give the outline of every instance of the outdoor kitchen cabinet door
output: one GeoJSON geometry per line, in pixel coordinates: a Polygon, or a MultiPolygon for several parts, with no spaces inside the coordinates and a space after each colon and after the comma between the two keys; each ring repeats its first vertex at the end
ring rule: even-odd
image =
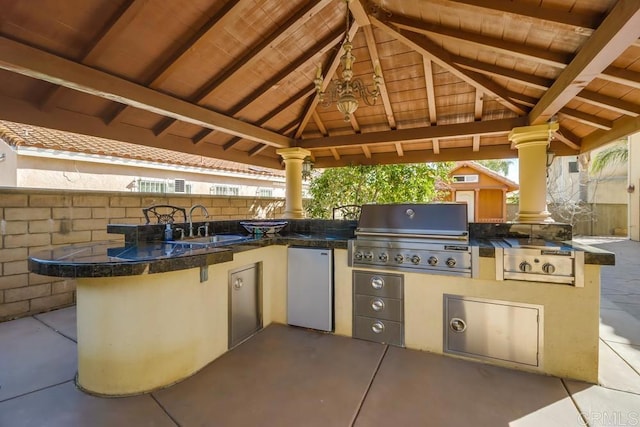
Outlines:
{"type": "Polygon", "coordinates": [[[230,271],[229,278],[229,349],[245,340],[251,336],[260,329],[262,325],[260,287],[260,264],[254,264],[230,271]]]}
{"type": "Polygon", "coordinates": [[[496,359],[533,366],[540,366],[540,356],[543,306],[494,300],[485,300],[452,295],[444,295],[444,351],[469,357],[496,359]]]}

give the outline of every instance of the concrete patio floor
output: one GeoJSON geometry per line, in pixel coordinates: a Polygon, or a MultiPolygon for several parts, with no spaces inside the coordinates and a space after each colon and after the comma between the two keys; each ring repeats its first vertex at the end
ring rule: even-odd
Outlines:
{"type": "Polygon", "coordinates": [[[640,243],[626,240],[598,239],[585,241],[616,253],[616,267],[603,267],[601,319],[600,386],[501,368],[474,362],[388,346],[280,325],[272,325],[181,383],[146,395],[123,398],[100,398],[83,393],[75,387],[76,359],[75,307],[68,308],[0,324],[0,426],[66,426],[431,426],[640,426],[640,243]]]}

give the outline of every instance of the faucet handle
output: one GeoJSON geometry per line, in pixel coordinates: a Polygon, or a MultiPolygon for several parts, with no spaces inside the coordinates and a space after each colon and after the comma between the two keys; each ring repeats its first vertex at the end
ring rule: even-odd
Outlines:
{"type": "Polygon", "coordinates": [[[176,240],[180,240],[184,239],[185,235],[185,230],[183,228],[179,227],[175,227],[175,232],[180,232],[180,237],[176,240]]]}

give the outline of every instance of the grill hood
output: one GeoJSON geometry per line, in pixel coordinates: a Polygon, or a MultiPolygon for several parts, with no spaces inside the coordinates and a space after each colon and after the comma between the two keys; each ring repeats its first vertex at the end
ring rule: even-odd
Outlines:
{"type": "Polygon", "coordinates": [[[467,205],[460,203],[432,203],[428,204],[377,204],[363,205],[357,230],[355,235],[400,235],[410,237],[432,237],[436,236],[461,238],[468,236],[468,228],[467,205]]]}

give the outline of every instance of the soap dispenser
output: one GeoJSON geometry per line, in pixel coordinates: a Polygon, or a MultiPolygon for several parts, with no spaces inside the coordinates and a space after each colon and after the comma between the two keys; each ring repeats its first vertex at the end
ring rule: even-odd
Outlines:
{"type": "Polygon", "coordinates": [[[167,223],[164,232],[164,240],[167,241],[172,241],[173,239],[173,232],[171,228],[171,224],[169,223],[167,223]]]}

